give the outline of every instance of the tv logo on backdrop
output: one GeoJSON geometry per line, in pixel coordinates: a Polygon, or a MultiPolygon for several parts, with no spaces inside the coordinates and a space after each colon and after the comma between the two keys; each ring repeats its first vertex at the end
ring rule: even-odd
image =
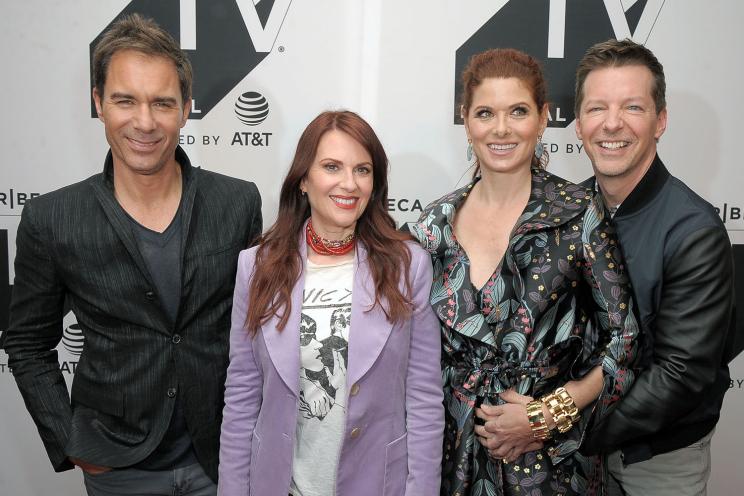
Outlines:
{"type": "MultiPolygon", "coordinates": [[[[91,55],[104,32],[115,22],[126,15],[137,13],[153,19],[178,40],[192,63],[194,74],[192,110],[189,119],[200,119],[208,114],[229,92],[264,60],[272,50],[290,6],[292,0],[212,0],[208,1],[184,0],[162,0],[155,2],[148,0],[132,0],[99,34],[89,45],[91,55]]],[[[91,117],[97,118],[95,106],[91,98],[91,117]]],[[[92,67],[90,76],[92,88],[92,67]]]]}
{"type": "Polygon", "coordinates": [[[462,92],[461,74],[471,56],[491,48],[502,47],[513,47],[531,54],[541,62],[548,84],[548,100],[551,104],[548,126],[564,128],[574,120],[574,91],[575,71],[579,61],[589,47],[613,35],[617,39],[631,38],[640,43],[646,42],[660,13],[664,0],[565,0],[510,0],[502,7],[456,51],[454,111],[454,124],[461,124],[460,107],[462,92]]]}

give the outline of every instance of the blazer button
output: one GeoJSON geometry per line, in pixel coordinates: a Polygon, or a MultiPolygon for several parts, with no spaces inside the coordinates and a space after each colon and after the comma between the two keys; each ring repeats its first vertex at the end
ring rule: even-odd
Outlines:
{"type": "Polygon", "coordinates": [[[359,387],[358,383],[354,383],[356,384],[353,384],[350,390],[350,395],[352,396],[356,396],[359,392],[360,387],[359,387]]]}
{"type": "Polygon", "coordinates": [[[152,291],[148,291],[145,293],[145,297],[146,299],[151,301],[155,299],[155,293],[152,291]]]}
{"type": "Polygon", "coordinates": [[[176,334],[172,336],[172,342],[175,344],[179,344],[181,341],[181,336],[177,334],[176,334]]]}
{"type": "Polygon", "coordinates": [[[167,396],[170,398],[174,398],[176,395],[176,388],[175,388],[172,387],[167,390],[167,396]]]}
{"type": "Polygon", "coordinates": [[[351,438],[354,439],[358,438],[361,432],[361,429],[357,427],[356,427],[352,429],[350,435],[351,438]]]}

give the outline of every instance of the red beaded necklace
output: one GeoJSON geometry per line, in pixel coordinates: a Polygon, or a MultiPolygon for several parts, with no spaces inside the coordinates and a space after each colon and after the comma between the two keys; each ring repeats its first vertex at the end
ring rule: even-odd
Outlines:
{"type": "Polygon", "coordinates": [[[321,237],[315,232],[312,226],[312,221],[309,221],[306,229],[306,237],[307,243],[315,253],[322,255],[332,255],[336,256],[343,255],[349,252],[354,248],[355,236],[353,232],[341,240],[328,240],[321,237]]]}

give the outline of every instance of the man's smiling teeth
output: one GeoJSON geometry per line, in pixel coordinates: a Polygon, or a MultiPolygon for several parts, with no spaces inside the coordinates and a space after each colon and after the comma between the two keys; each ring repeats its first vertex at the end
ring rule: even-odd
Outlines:
{"type": "Polygon", "coordinates": [[[345,205],[352,205],[357,200],[353,198],[343,198],[332,196],[332,200],[338,203],[345,205]]]}
{"type": "Polygon", "coordinates": [[[622,141],[602,141],[604,142],[600,142],[600,146],[604,148],[613,150],[616,149],[622,148],[628,145],[629,143],[630,142],[622,141]]]}
{"type": "Polygon", "coordinates": [[[488,147],[493,150],[507,150],[515,148],[517,145],[516,143],[513,143],[509,144],[489,144],[488,147]]]}

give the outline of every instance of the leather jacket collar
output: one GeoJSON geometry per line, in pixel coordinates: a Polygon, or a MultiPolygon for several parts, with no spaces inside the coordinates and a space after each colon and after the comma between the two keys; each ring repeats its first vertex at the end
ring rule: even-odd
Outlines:
{"type": "Polygon", "coordinates": [[[662,162],[657,153],[649,169],[643,177],[619,207],[616,213],[616,217],[622,217],[630,215],[638,211],[651,202],[661,190],[670,176],[670,174],[662,162]]]}

